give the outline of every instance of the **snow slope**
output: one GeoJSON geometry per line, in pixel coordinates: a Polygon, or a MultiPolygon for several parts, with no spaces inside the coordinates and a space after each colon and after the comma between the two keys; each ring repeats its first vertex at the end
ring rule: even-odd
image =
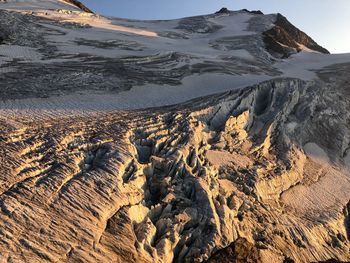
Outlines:
{"type": "Polygon", "coordinates": [[[0,8],[2,9],[15,10],[48,10],[61,9],[73,11],[81,11],[80,8],[75,5],[64,0],[7,0],[5,1],[0,3],[0,8]]]}
{"type": "Polygon", "coordinates": [[[84,12],[63,1],[48,0],[42,1],[16,1],[0,2],[0,27],[6,34],[0,46],[0,70],[3,74],[0,78],[1,111],[5,114],[13,111],[25,113],[39,112],[44,109],[54,114],[55,110],[83,112],[97,110],[133,109],[164,106],[183,102],[195,98],[252,85],[270,79],[281,77],[292,77],[308,80],[316,78],[315,71],[332,64],[350,62],[350,55],[325,55],[306,48],[302,52],[287,59],[276,59],[265,49],[262,34],[273,27],[277,15],[262,15],[241,11],[164,21],[141,21],[104,17],[84,12]],[[21,89],[16,88],[21,84],[21,89]]]}

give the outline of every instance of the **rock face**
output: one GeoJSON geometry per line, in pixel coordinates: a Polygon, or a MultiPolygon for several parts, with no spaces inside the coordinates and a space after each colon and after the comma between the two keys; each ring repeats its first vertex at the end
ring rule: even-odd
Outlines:
{"type": "Polygon", "coordinates": [[[274,55],[281,56],[284,58],[288,57],[296,52],[299,52],[305,48],[306,48],[329,55],[329,51],[322,47],[317,44],[314,40],[291,24],[285,17],[280,14],[277,14],[277,18],[275,22],[275,26],[269,30],[263,33],[264,37],[264,41],[268,50],[274,55]]]}
{"type": "Polygon", "coordinates": [[[79,1],[77,0],[63,0],[66,2],[72,4],[80,9],[85,12],[89,13],[93,13],[93,11],[92,11],[79,1]]]}
{"type": "Polygon", "coordinates": [[[257,14],[239,11],[167,21],[137,21],[105,18],[74,10],[23,11],[21,4],[18,10],[0,10],[0,32],[6,32],[6,40],[0,46],[0,161],[0,261],[9,262],[307,262],[350,262],[350,221],[349,217],[350,183],[350,55],[330,56],[305,50],[285,60],[274,57],[265,49],[263,35],[278,16],[257,14]]]}
{"type": "Polygon", "coordinates": [[[254,10],[250,11],[246,9],[241,10],[252,14],[263,15],[263,12],[259,10],[254,10]]]}
{"type": "Polygon", "coordinates": [[[218,11],[217,10],[216,14],[227,14],[231,12],[226,8],[224,7],[222,8],[218,11]]]}

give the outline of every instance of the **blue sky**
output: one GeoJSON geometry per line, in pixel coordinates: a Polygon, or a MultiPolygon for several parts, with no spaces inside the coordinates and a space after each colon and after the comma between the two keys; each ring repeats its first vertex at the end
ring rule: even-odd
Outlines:
{"type": "Polygon", "coordinates": [[[222,7],[226,7],[232,10],[236,10],[246,8],[252,10],[261,10],[265,13],[275,13],[279,12],[286,16],[293,24],[311,36],[318,43],[328,49],[333,53],[341,53],[350,52],[350,0],[176,0],[109,0],[80,0],[86,5],[98,13],[111,16],[127,18],[144,19],[170,19],[196,15],[212,13],[218,10],[222,7]]]}

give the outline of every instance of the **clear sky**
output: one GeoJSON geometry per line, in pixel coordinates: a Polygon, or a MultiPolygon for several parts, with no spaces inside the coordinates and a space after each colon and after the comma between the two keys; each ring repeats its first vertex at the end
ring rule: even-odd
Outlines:
{"type": "Polygon", "coordinates": [[[265,13],[281,13],[285,16],[296,26],[308,34],[317,42],[329,50],[333,53],[341,53],[350,52],[350,0],[80,0],[85,4],[96,12],[105,15],[125,18],[146,19],[170,19],[212,13],[218,10],[222,7],[226,7],[232,10],[236,10],[245,8],[251,10],[261,10],[265,13]]]}

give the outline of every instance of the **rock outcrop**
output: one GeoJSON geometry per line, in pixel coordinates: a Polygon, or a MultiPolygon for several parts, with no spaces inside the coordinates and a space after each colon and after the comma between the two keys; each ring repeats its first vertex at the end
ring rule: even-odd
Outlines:
{"type": "Polygon", "coordinates": [[[311,38],[306,34],[291,24],[285,17],[278,13],[277,15],[274,27],[263,33],[264,37],[264,41],[268,50],[274,55],[279,57],[286,58],[295,53],[301,51],[306,48],[315,51],[326,54],[329,54],[329,51],[324,48],[320,46],[311,38]]]}
{"type": "Polygon", "coordinates": [[[246,9],[242,9],[242,11],[247,12],[251,14],[260,15],[264,15],[264,13],[260,10],[253,10],[251,11],[246,9]]]}
{"type": "Polygon", "coordinates": [[[216,14],[227,14],[231,12],[226,8],[224,7],[222,8],[218,11],[217,10],[216,14]]]}
{"type": "Polygon", "coordinates": [[[79,1],[77,0],[64,0],[64,1],[73,5],[77,7],[83,11],[89,13],[93,13],[93,11],[91,10],[79,1]]]}

